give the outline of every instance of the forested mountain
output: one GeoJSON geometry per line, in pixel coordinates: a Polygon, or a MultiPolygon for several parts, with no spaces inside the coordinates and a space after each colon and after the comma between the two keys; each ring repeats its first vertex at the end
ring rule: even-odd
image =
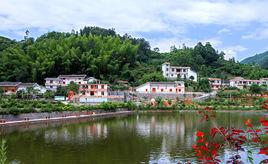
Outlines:
{"type": "Polygon", "coordinates": [[[151,50],[149,43],[145,39],[139,38],[134,38],[128,35],[120,36],[112,29],[105,29],[97,27],[86,27],[79,31],[73,31],[69,33],[59,32],[49,32],[35,39],[26,37],[21,41],[14,41],[0,36],[0,81],[14,81],[31,82],[36,81],[40,83],[44,83],[44,77],[55,77],[61,74],[86,74],[112,83],[117,80],[128,80],[134,86],[149,81],[160,81],[164,80],[161,71],[161,64],[166,61],[170,61],[173,65],[190,66],[199,73],[200,77],[217,77],[228,78],[232,76],[242,76],[255,79],[262,77],[268,77],[268,70],[264,70],[259,67],[255,67],[241,64],[233,60],[224,60],[224,53],[216,51],[208,42],[204,45],[198,43],[194,48],[186,47],[179,48],[171,47],[170,53],[159,53],[157,49],[151,50]]]}
{"type": "Polygon", "coordinates": [[[240,62],[246,64],[258,65],[262,67],[262,68],[266,68],[267,70],[268,66],[268,51],[265,52],[260,54],[256,54],[256,55],[245,59],[242,61],[240,62]]]}

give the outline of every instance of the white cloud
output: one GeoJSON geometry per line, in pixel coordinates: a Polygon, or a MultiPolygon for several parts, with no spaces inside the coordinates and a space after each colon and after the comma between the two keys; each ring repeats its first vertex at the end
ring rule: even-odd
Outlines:
{"type": "Polygon", "coordinates": [[[235,1],[219,0],[221,1],[202,0],[198,1],[194,0],[160,0],[156,1],[150,0],[123,0],[125,1],[117,0],[100,0],[96,1],[92,0],[53,0],[40,1],[34,0],[1,0],[0,14],[5,16],[0,18],[0,30],[11,29],[17,29],[34,27],[38,28],[62,30],[69,30],[73,28],[80,28],[86,25],[94,25],[108,28],[113,27],[122,33],[127,32],[167,31],[173,31],[177,27],[183,28],[186,24],[207,24],[234,25],[255,22],[268,22],[268,16],[266,13],[266,6],[268,6],[268,1],[253,1],[249,0],[241,2],[240,0],[235,1]]]}
{"type": "Polygon", "coordinates": [[[231,30],[227,28],[224,28],[220,30],[216,33],[220,35],[223,34],[231,34],[231,30]]]}
{"type": "Polygon", "coordinates": [[[237,46],[231,46],[223,48],[223,52],[225,53],[225,59],[236,58],[238,57],[236,55],[240,52],[246,51],[248,49],[240,45],[235,45],[237,46]]]}
{"type": "Polygon", "coordinates": [[[168,52],[170,51],[170,47],[173,46],[177,46],[175,47],[180,48],[184,43],[185,45],[186,46],[191,47],[195,45],[196,43],[196,42],[188,38],[162,38],[164,39],[159,39],[155,40],[155,39],[150,40],[150,42],[152,46],[153,47],[157,47],[159,48],[161,52],[168,52]]]}
{"type": "Polygon", "coordinates": [[[268,39],[268,27],[264,28],[260,28],[256,30],[255,31],[248,34],[242,36],[243,39],[255,39],[257,40],[268,39]]]}
{"type": "Polygon", "coordinates": [[[220,38],[218,37],[213,37],[215,38],[210,38],[201,40],[201,41],[204,45],[206,42],[209,42],[213,47],[217,49],[218,48],[222,46],[222,42],[220,38]]]}
{"type": "MultiPolygon", "coordinates": [[[[115,28],[117,32],[121,34],[128,33],[134,36],[139,36],[143,33],[149,32],[156,34],[168,33],[173,36],[160,36],[148,38],[151,42],[152,47],[157,46],[163,51],[169,51],[170,46],[174,45],[178,46],[184,43],[188,46],[193,46],[199,41],[196,36],[189,31],[193,26],[196,30],[199,25],[216,25],[223,28],[214,34],[215,36],[200,36],[204,38],[208,37],[208,39],[200,39],[203,43],[208,41],[218,49],[222,49],[227,53],[227,58],[234,57],[240,52],[246,51],[242,47],[236,46],[226,47],[219,37],[225,34],[229,34],[233,28],[245,27],[253,23],[257,24],[261,27],[268,23],[268,16],[267,11],[268,1],[260,0],[187,0],[123,0],[35,0],[1,0],[0,11],[0,31],[10,31],[14,34],[22,35],[25,29],[29,29],[33,28],[42,33],[55,30],[60,31],[71,31],[71,29],[79,30],[85,26],[98,26],[106,28],[115,28]],[[159,40],[154,38],[160,38],[159,40]]],[[[244,39],[248,38],[268,38],[268,29],[263,28],[247,35],[243,36],[244,39]]]]}
{"type": "Polygon", "coordinates": [[[170,47],[175,45],[177,48],[181,48],[184,45],[188,47],[193,47],[199,42],[201,42],[203,44],[207,43],[205,42],[210,42],[213,47],[217,49],[222,46],[222,42],[219,37],[204,39],[200,41],[200,40],[188,38],[178,37],[173,37],[171,38],[155,39],[151,39],[150,42],[152,46],[153,47],[157,47],[159,48],[161,52],[168,52],[170,51],[170,47]]]}

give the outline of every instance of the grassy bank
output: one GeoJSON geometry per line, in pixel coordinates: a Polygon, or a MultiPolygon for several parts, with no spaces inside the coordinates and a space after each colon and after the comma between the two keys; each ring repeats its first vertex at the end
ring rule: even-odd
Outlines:
{"type": "Polygon", "coordinates": [[[1,100],[0,103],[0,114],[13,114],[15,115],[23,113],[30,113],[45,112],[76,111],[88,111],[97,110],[114,111],[119,108],[125,108],[131,110],[135,110],[136,108],[135,104],[131,102],[126,103],[108,102],[103,103],[96,105],[77,105],[67,104],[67,105],[60,102],[49,101],[35,100],[24,100],[14,99],[11,99],[7,100],[1,100]]]}
{"type": "Polygon", "coordinates": [[[0,100],[0,114],[11,114],[15,115],[23,113],[51,112],[70,111],[91,111],[95,110],[114,111],[119,108],[124,108],[130,110],[139,110],[143,111],[150,110],[175,110],[173,111],[181,110],[196,110],[203,109],[206,107],[210,107],[214,110],[262,110],[263,105],[267,99],[263,98],[258,98],[254,97],[254,98],[239,98],[234,99],[222,98],[211,99],[206,101],[200,102],[191,102],[189,103],[180,101],[170,100],[157,99],[156,103],[147,102],[143,102],[137,105],[133,102],[129,102],[125,103],[121,102],[107,102],[96,105],[81,105],[65,104],[60,102],[40,100],[32,100],[10,99],[5,99],[0,100]]]}

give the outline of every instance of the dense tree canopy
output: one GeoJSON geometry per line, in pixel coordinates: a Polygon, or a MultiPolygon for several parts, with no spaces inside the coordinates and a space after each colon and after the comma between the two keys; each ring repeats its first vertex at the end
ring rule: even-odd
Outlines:
{"type": "Polygon", "coordinates": [[[0,81],[11,81],[34,82],[44,83],[44,78],[53,76],[55,77],[61,74],[86,74],[100,79],[112,83],[119,79],[124,80],[128,80],[130,84],[135,86],[148,81],[160,81],[165,80],[162,75],[161,70],[161,64],[166,61],[170,61],[173,65],[189,66],[198,72],[201,77],[214,77],[229,78],[233,76],[244,76],[242,77],[257,79],[261,77],[268,77],[268,71],[255,66],[244,65],[232,60],[224,60],[224,53],[219,52],[212,47],[210,43],[203,44],[199,42],[194,48],[184,47],[180,48],[172,47],[170,53],[160,53],[158,48],[151,49],[149,44],[144,38],[133,38],[126,34],[122,36],[118,35],[113,29],[105,29],[97,27],[85,27],[78,32],[74,31],[69,33],[59,32],[49,32],[35,39],[27,37],[21,41],[14,41],[0,36],[0,81]]]}

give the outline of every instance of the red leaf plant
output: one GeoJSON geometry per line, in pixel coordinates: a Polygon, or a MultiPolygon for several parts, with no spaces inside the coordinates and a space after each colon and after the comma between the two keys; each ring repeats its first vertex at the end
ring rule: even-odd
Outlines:
{"type": "MultiPolygon", "coordinates": [[[[262,137],[267,137],[268,131],[268,120],[264,118],[260,118],[261,128],[255,128],[250,119],[245,120],[244,125],[248,128],[245,130],[234,128],[214,127],[210,129],[210,132],[206,134],[201,131],[197,131],[196,135],[197,137],[196,143],[192,146],[194,150],[196,156],[198,160],[204,163],[209,164],[216,164],[220,162],[219,155],[219,151],[227,147],[237,153],[228,159],[227,163],[234,163],[236,164],[243,163],[239,154],[241,151],[245,151],[243,147],[249,143],[257,144],[261,147],[258,154],[268,155],[268,147],[265,146],[266,142],[262,137]],[[218,136],[223,142],[215,142],[215,136],[218,136]]],[[[201,121],[208,121],[210,117],[215,117],[215,114],[211,114],[213,109],[207,107],[203,110],[198,112],[201,116],[201,121]]],[[[261,163],[268,163],[268,159],[261,161],[261,163]]],[[[248,159],[251,159],[253,161],[252,157],[248,153],[248,159]]],[[[268,103],[268,99],[267,101],[264,103],[268,103]]]]}
{"type": "Polygon", "coordinates": [[[219,163],[220,161],[218,158],[218,152],[221,146],[221,144],[219,144],[216,142],[212,142],[208,140],[206,140],[205,135],[203,132],[199,131],[198,130],[196,134],[197,138],[197,144],[195,144],[192,146],[199,161],[201,161],[207,164],[219,163]]]}
{"type": "Polygon", "coordinates": [[[211,118],[215,118],[216,117],[215,112],[211,109],[213,108],[207,107],[206,106],[203,110],[199,110],[198,113],[201,117],[201,123],[203,121],[207,121],[211,118]]]}

